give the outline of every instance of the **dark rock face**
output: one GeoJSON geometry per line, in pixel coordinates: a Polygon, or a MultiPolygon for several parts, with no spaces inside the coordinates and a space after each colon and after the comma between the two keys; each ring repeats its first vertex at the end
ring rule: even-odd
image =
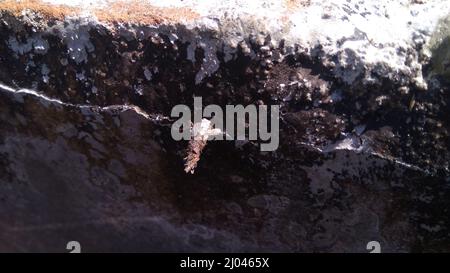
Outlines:
{"type": "MultiPolygon", "coordinates": [[[[365,252],[367,242],[377,240],[385,252],[449,251],[450,206],[449,155],[450,102],[448,78],[432,73],[432,62],[423,71],[430,74],[427,91],[409,82],[384,79],[371,83],[360,81],[350,85],[336,77],[333,69],[300,48],[291,51],[282,43],[274,46],[269,34],[261,41],[249,36],[246,44],[238,46],[235,58],[226,61],[224,49],[214,52],[219,62],[215,72],[198,80],[210,50],[200,47],[195,48],[193,62],[189,42],[178,39],[174,41],[167,30],[142,28],[142,36],[129,37],[100,25],[86,25],[71,21],[77,28],[75,34],[86,38],[80,46],[71,47],[57,29],[49,30],[56,22],[46,21],[42,30],[7,12],[3,12],[0,23],[0,202],[1,251],[64,251],[67,241],[78,240],[85,251],[210,251],[365,252]],[[188,143],[174,141],[170,135],[172,107],[178,104],[192,105],[194,95],[203,97],[203,104],[280,104],[282,115],[280,121],[280,146],[276,152],[262,153],[253,141],[219,141],[207,144],[194,175],[183,172],[183,156],[188,143]]],[[[178,25],[180,33],[190,31],[178,25]]]]}

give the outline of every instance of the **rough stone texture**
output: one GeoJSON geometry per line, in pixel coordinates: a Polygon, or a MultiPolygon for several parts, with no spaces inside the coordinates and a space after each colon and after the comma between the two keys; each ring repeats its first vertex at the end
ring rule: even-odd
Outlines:
{"type": "Polygon", "coordinates": [[[449,102],[449,7],[447,1],[316,1],[140,1],[127,4],[119,1],[73,1],[71,6],[62,6],[56,1],[7,1],[0,1],[0,143],[0,251],[65,251],[67,241],[79,240],[84,251],[211,251],[366,252],[367,241],[378,240],[385,252],[450,251],[449,102]],[[258,144],[250,141],[226,141],[207,144],[194,174],[184,174],[183,159],[187,143],[174,141],[170,136],[170,109],[177,104],[193,105],[192,95],[203,96],[203,104],[280,104],[282,112],[280,127],[280,147],[276,152],[260,153],[258,144]]]}

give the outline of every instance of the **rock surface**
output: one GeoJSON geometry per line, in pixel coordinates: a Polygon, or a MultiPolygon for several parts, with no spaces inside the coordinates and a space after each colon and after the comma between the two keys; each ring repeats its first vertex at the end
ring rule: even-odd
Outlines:
{"type": "Polygon", "coordinates": [[[431,252],[450,251],[450,178],[449,174],[450,84],[450,8],[446,0],[408,1],[303,0],[265,1],[74,1],[68,6],[57,0],[0,1],[0,184],[0,251],[65,251],[67,241],[78,240],[84,251],[212,251],[365,252],[367,242],[377,240],[385,252],[431,252]],[[282,113],[280,124],[280,147],[276,152],[262,153],[254,141],[218,141],[207,145],[194,175],[183,172],[183,158],[187,143],[174,141],[170,135],[170,110],[177,104],[192,105],[194,95],[203,97],[203,104],[280,104],[282,113]]]}

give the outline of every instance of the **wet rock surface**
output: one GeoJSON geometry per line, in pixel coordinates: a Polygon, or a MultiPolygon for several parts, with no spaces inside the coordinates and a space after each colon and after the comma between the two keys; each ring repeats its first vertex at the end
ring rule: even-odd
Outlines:
{"type": "MultiPolygon", "coordinates": [[[[84,251],[209,251],[366,252],[366,242],[377,240],[385,252],[437,252],[450,250],[449,107],[448,46],[448,8],[443,1],[312,1],[262,1],[258,5],[241,1],[226,4],[192,1],[169,1],[164,4],[138,2],[151,8],[151,13],[125,17],[126,12],[116,13],[107,1],[97,1],[89,7],[82,3],[63,7],[52,1],[1,1],[0,25],[0,242],[0,251],[65,251],[67,241],[78,240],[84,251]],[[188,142],[172,140],[170,110],[177,104],[193,105],[193,95],[203,97],[203,104],[281,105],[280,144],[275,152],[260,152],[258,143],[251,141],[219,141],[208,143],[193,175],[184,173],[183,158],[188,142]]],[[[114,1],[120,8],[133,6],[114,1]]]]}

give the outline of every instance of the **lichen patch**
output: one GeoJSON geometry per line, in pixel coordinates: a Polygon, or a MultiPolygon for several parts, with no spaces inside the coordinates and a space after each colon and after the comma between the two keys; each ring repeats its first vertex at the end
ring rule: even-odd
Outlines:
{"type": "Polygon", "coordinates": [[[171,8],[155,7],[141,0],[123,1],[109,1],[103,5],[83,6],[83,8],[75,6],[70,6],[61,4],[47,3],[40,0],[6,0],[0,2],[0,10],[9,12],[18,17],[22,15],[24,11],[32,11],[37,13],[46,19],[53,19],[62,20],[66,17],[83,13],[89,13],[95,16],[100,22],[111,23],[125,23],[143,25],[152,25],[164,23],[175,23],[185,21],[194,20],[200,16],[188,8],[181,7],[171,8]]]}
{"type": "Polygon", "coordinates": [[[74,7],[70,7],[65,5],[55,5],[43,2],[39,0],[28,0],[24,1],[12,0],[5,0],[0,2],[0,11],[7,11],[11,12],[14,16],[21,16],[24,11],[29,10],[38,13],[47,19],[57,19],[61,20],[70,15],[74,15],[80,12],[79,8],[74,7]]]}
{"type": "Polygon", "coordinates": [[[103,22],[113,23],[120,22],[125,22],[133,24],[140,24],[147,25],[160,24],[166,22],[172,22],[170,23],[193,20],[199,17],[200,15],[187,8],[182,7],[178,8],[169,8],[155,7],[149,4],[139,0],[134,0],[132,1],[115,1],[110,3],[107,8],[102,8],[94,9],[93,12],[98,19],[103,22]]]}
{"type": "Polygon", "coordinates": [[[309,0],[285,0],[285,4],[288,10],[291,10],[296,9],[300,7],[305,7],[310,5],[311,3],[311,1],[309,0]]]}

